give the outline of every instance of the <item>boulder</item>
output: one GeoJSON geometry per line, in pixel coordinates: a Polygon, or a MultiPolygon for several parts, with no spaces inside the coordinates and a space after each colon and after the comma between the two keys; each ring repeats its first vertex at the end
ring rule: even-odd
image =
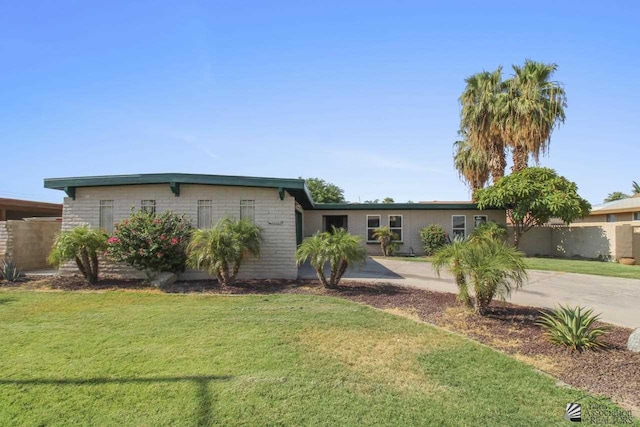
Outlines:
{"type": "Polygon", "coordinates": [[[640,328],[638,328],[633,332],[631,334],[628,340],[627,347],[630,351],[639,352],[640,352],[640,328]]]}
{"type": "Polygon", "coordinates": [[[163,288],[172,284],[176,282],[177,278],[176,274],[169,272],[156,273],[155,277],[151,281],[152,285],[159,288],[163,288]]]}

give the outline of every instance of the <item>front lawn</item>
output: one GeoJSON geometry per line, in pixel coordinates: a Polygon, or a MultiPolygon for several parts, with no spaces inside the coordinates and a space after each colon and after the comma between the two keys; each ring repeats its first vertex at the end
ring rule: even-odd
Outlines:
{"type": "Polygon", "coordinates": [[[536,270],[558,271],[562,272],[588,274],[615,277],[634,279],[640,279],[640,266],[636,265],[629,266],[611,262],[592,261],[565,259],[528,257],[526,261],[528,268],[536,270]]]}
{"type": "Polygon", "coordinates": [[[4,425],[310,425],[566,425],[562,418],[566,404],[584,395],[580,391],[558,387],[553,379],[536,372],[533,368],[484,346],[432,327],[338,298],[294,294],[241,296],[169,295],[153,292],[45,292],[14,290],[0,292],[0,417],[4,425]]]}
{"type": "MultiPolygon", "coordinates": [[[[548,258],[526,257],[527,268],[534,270],[555,271],[562,272],[587,274],[634,279],[640,279],[640,266],[636,265],[631,266],[619,264],[615,262],[608,262],[567,259],[548,258]]],[[[403,261],[420,262],[430,262],[431,258],[426,256],[412,257],[395,256],[387,259],[403,261]]]]}

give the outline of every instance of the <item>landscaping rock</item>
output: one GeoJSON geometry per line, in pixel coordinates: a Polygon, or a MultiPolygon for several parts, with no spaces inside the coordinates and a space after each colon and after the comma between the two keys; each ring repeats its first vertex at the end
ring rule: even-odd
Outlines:
{"type": "Polygon", "coordinates": [[[159,288],[163,288],[167,286],[171,285],[176,282],[177,278],[176,274],[168,272],[157,273],[151,282],[152,285],[159,288]]]}
{"type": "Polygon", "coordinates": [[[630,334],[627,344],[627,348],[631,351],[636,352],[640,352],[640,327],[630,334]]]}

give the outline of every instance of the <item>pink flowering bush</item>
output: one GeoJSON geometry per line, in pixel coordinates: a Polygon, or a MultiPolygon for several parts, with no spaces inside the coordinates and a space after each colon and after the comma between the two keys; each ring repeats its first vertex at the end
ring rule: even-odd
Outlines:
{"type": "Polygon", "coordinates": [[[168,211],[161,214],[150,213],[139,211],[132,214],[130,218],[116,224],[113,235],[108,239],[107,254],[110,259],[127,264],[134,268],[145,272],[149,278],[155,272],[179,272],[184,271],[186,259],[185,248],[189,241],[191,230],[191,224],[185,218],[168,211]]]}

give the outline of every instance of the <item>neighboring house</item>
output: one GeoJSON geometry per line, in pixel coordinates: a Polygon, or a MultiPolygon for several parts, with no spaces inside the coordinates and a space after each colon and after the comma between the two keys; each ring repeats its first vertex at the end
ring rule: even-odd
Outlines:
{"type": "Polygon", "coordinates": [[[589,215],[577,222],[584,223],[622,222],[633,222],[640,225],[640,192],[631,197],[602,204],[593,207],[589,215]]]}
{"type": "MultiPolygon", "coordinates": [[[[263,229],[264,240],[260,259],[248,259],[241,270],[241,278],[278,278],[293,279],[297,277],[297,268],[294,255],[297,246],[303,238],[319,231],[330,230],[332,226],[343,227],[353,234],[361,236],[369,252],[373,254],[380,254],[379,246],[372,238],[372,229],[387,225],[400,236],[399,252],[421,254],[423,250],[419,237],[419,229],[432,223],[440,223],[451,236],[467,236],[478,223],[488,220],[505,223],[505,210],[479,211],[474,203],[466,202],[446,202],[399,204],[315,204],[303,179],[290,179],[166,173],[153,174],[45,179],[44,187],[66,191],[68,197],[64,198],[63,230],[86,224],[112,232],[114,224],[128,217],[132,209],[146,209],[160,212],[166,210],[188,215],[194,227],[209,227],[223,217],[249,218],[263,229]]],[[[125,273],[121,266],[110,265],[105,270],[111,273],[125,273]]],[[[62,270],[70,273],[74,268],[70,266],[62,270]]]]}
{"type": "Polygon", "coordinates": [[[51,248],[56,234],[61,229],[62,204],[49,203],[14,199],[0,198],[0,261],[6,258],[10,259],[17,264],[21,270],[44,269],[48,267],[46,259],[51,248]]]}

